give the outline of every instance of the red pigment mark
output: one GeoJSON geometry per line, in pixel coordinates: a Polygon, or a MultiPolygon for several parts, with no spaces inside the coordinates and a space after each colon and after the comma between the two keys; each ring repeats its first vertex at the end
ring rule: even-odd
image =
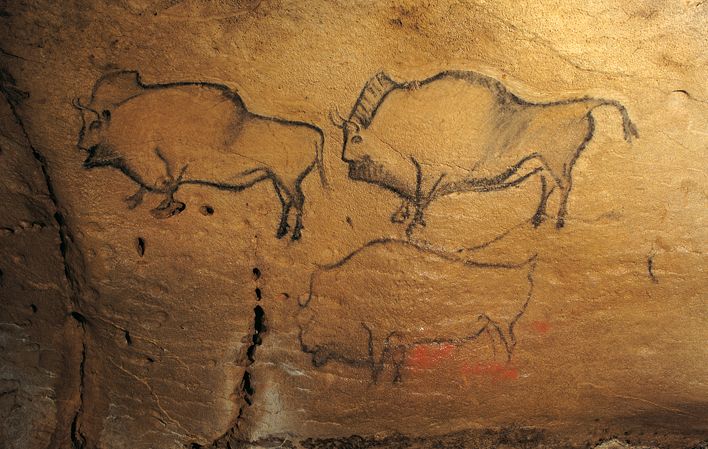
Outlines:
{"type": "Polygon", "coordinates": [[[450,357],[455,349],[455,345],[447,343],[448,344],[422,345],[418,345],[411,350],[407,360],[409,365],[414,368],[424,369],[431,368],[441,362],[441,361],[450,357]]]}
{"type": "Polygon", "coordinates": [[[539,335],[543,335],[547,334],[550,330],[551,326],[549,322],[547,321],[533,321],[531,324],[532,329],[539,335]]]}
{"type": "Polygon", "coordinates": [[[497,381],[502,380],[515,380],[519,378],[519,372],[517,368],[509,366],[507,364],[496,362],[485,363],[479,362],[473,365],[467,364],[463,365],[460,370],[461,373],[465,378],[473,376],[482,376],[489,377],[493,380],[497,381]]]}

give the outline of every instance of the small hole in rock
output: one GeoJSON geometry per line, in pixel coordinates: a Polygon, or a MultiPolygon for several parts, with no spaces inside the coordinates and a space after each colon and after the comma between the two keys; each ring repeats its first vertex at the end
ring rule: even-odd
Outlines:
{"type": "Polygon", "coordinates": [[[78,323],[85,324],[87,321],[85,317],[80,313],[72,310],[71,315],[78,323]]]}
{"type": "Polygon", "coordinates": [[[140,257],[143,257],[145,252],[145,247],[146,243],[144,239],[142,237],[138,237],[136,240],[136,248],[138,253],[140,257]]]}
{"type": "Polygon", "coordinates": [[[256,298],[259,302],[262,298],[262,293],[260,288],[256,288],[255,290],[256,298]]]}
{"type": "Polygon", "coordinates": [[[132,339],[128,331],[126,329],[124,332],[124,336],[127,344],[130,345],[132,345],[132,339]]]}
{"type": "Polygon", "coordinates": [[[254,280],[258,280],[260,277],[261,276],[261,272],[259,268],[255,267],[254,267],[252,271],[253,273],[254,280]]]}
{"type": "Polygon", "coordinates": [[[146,356],[146,360],[151,363],[154,363],[155,361],[155,359],[149,356],[146,356]]]}
{"type": "Polygon", "coordinates": [[[38,309],[36,305],[34,304],[30,304],[30,307],[33,313],[37,313],[38,309]]]}
{"type": "Polygon", "coordinates": [[[212,206],[208,205],[204,205],[200,207],[200,211],[203,215],[208,216],[213,215],[214,211],[214,209],[212,206]]]}

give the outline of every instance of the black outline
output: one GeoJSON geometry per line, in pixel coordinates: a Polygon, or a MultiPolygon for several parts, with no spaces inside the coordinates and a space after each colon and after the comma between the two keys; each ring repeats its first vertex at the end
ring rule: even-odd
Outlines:
{"type": "Polygon", "coordinates": [[[77,144],[78,148],[89,153],[82,166],[87,169],[102,167],[116,168],[139,186],[139,191],[125,199],[130,210],[141,204],[145,193],[161,194],[165,197],[162,202],[150,212],[157,218],[168,218],[177,214],[186,208],[186,204],[174,199],[174,195],[181,185],[189,184],[205,186],[232,192],[239,192],[267,180],[271,181],[281,205],[281,215],[276,237],[281,238],[287,234],[290,226],[288,222],[291,209],[295,208],[295,224],[291,236],[292,240],[299,240],[303,227],[302,218],[305,199],[301,186],[302,181],[316,167],[323,187],[328,187],[323,161],[324,135],[320,128],[310,123],[288,120],[273,116],[262,115],[249,111],[238,93],[225,85],[207,82],[193,82],[189,81],[149,84],[143,83],[138,71],[125,70],[109,73],[99,78],[94,84],[88,104],[84,106],[79,98],[74,99],[73,106],[78,109],[92,112],[97,118],[87,125],[84,115],[81,116],[82,125],[77,144]],[[81,145],[88,129],[97,128],[101,122],[109,122],[112,110],[150,90],[162,90],[183,86],[196,86],[214,90],[233,103],[235,108],[241,112],[243,123],[254,120],[264,120],[290,127],[303,127],[313,131],[316,135],[313,159],[299,174],[291,185],[285,182],[280,175],[270,168],[261,167],[253,169],[248,169],[234,175],[237,178],[256,174],[256,177],[242,184],[206,179],[183,180],[182,176],[187,169],[187,165],[180,167],[180,173],[176,178],[172,172],[171,164],[160,152],[159,148],[154,149],[155,153],[165,164],[166,180],[161,186],[151,185],[138,174],[139,167],[130,167],[117,151],[106,142],[86,148],[81,145]],[[125,89],[125,93],[121,98],[97,104],[96,95],[100,87],[113,83],[129,85],[120,87],[125,89]]]}
{"type": "Polygon", "coordinates": [[[519,269],[528,266],[527,278],[530,283],[526,299],[516,315],[505,327],[485,314],[480,314],[476,320],[486,320],[485,324],[477,331],[469,335],[451,339],[434,338],[420,339],[406,345],[395,341],[402,336],[399,331],[393,330],[385,337],[379,359],[376,359],[373,332],[365,322],[360,323],[368,334],[368,359],[364,360],[351,358],[318,345],[308,346],[303,340],[303,334],[311,322],[298,324],[298,340],[301,351],[311,356],[313,366],[320,367],[331,361],[339,362],[355,367],[365,367],[370,369],[372,383],[376,383],[387,362],[391,361],[394,368],[393,383],[402,381],[401,373],[408,351],[417,345],[448,344],[459,346],[476,339],[485,332],[496,331],[505,350],[508,362],[510,361],[517,341],[514,331],[517,322],[524,314],[533,295],[534,283],[533,275],[538,261],[537,253],[520,263],[490,263],[463,259],[453,256],[447,252],[430,246],[424,246],[408,240],[389,238],[381,238],[370,241],[333,263],[320,266],[310,277],[308,295],[304,301],[297,301],[301,311],[307,308],[313,297],[316,279],[320,273],[342,267],[355,256],[368,248],[381,245],[398,244],[409,246],[424,254],[431,254],[448,261],[478,268],[486,268],[519,269]]]}
{"type": "Polygon", "coordinates": [[[549,196],[558,188],[561,194],[555,228],[564,227],[568,199],[572,186],[572,169],[578,158],[594,135],[595,125],[592,113],[595,108],[602,106],[616,107],[622,116],[624,139],[630,143],[633,137],[640,137],[625,107],[618,101],[587,96],[548,102],[532,102],[525,100],[511,92],[498,80],[473,71],[447,70],[421,81],[397,82],[381,70],[366,83],[359,95],[347,119],[341,118],[339,124],[333,119],[334,124],[343,130],[342,160],[349,164],[349,178],[378,186],[392,192],[401,198],[403,204],[390,216],[393,223],[403,223],[410,217],[409,207],[415,207],[415,212],[406,230],[406,236],[410,239],[416,227],[425,225],[424,212],[431,202],[440,197],[458,192],[488,192],[502,190],[516,186],[535,174],[540,174],[542,187],[538,208],[531,223],[537,228],[546,217],[546,205],[549,196]],[[471,178],[443,183],[444,172],[429,192],[421,192],[422,177],[420,166],[415,159],[410,158],[417,174],[414,195],[407,194],[401,186],[402,181],[389,176],[384,167],[365,156],[357,160],[348,159],[346,153],[348,142],[358,136],[362,128],[367,129],[374,119],[378,110],[390,93],[399,90],[413,90],[443,79],[463,80],[471,84],[485,87],[495,96],[500,107],[550,107],[580,103],[588,103],[588,109],[584,117],[587,121],[588,131],[583,139],[577,144],[568,164],[553,169],[540,152],[531,152],[503,173],[491,178],[471,178]],[[517,178],[513,178],[524,165],[535,159],[539,166],[517,178]],[[549,190],[546,179],[549,175],[554,181],[554,186],[549,190]]]}

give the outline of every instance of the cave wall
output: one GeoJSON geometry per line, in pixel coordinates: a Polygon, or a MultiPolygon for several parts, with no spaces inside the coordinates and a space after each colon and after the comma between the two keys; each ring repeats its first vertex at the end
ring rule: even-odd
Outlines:
{"type": "Polygon", "coordinates": [[[706,4],[699,2],[408,2],[268,1],[216,2],[123,0],[2,2],[0,183],[1,417],[0,439],[8,448],[154,448],[266,446],[299,447],[582,447],[603,443],[697,448],[708,430],[706,324],[706,4]]]}

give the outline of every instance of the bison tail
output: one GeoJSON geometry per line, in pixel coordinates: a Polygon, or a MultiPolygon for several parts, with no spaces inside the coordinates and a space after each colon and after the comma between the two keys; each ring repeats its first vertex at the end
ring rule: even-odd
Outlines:
{"type": "Polygon", "coordinates": [[[639,135],[636,126],[631,120],[627,111],[625,107],[616,101],[614,105],[618,108],[618,109],[622,117],[623,123],[624,137],[627,142],[631,142],[633,137],[638,139],[639,135]]]}
{"type": "Polygon", "coordinates": [[[635,138],[639,138],[639,134],[636,126],[630,118],[627,110],[624,105],[619,102],[615,100],[600,100],[596,106],[609,105],[615,107],[620,113],[622,118],[623,124],[624,139],[628,142],[631,142],[633,137],[635,138]]]}

